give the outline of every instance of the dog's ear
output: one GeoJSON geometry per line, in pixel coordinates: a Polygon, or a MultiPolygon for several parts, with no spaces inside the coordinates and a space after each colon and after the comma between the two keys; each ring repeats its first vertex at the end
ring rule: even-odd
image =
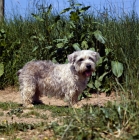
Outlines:
{"type": "Polygon", "coordinates": [[[95,54],[96,58],[96,63],[100,58],[100,54],[98,52],[94,52],[97,54],[95,54]]]}
{"type": "Polygon", "coordinates": [[[95,56],[95,62],[97,62],[100,58],[100,54],[98,52],[94,52],[93,50],[92,54],[94,58],[95,56]]]}
{"type": "Polygon", "coordinates": [[[69,63],[75,64],[74,63],[75,61],[77,56],[77,52],[75,52],[67,56],[69,63]]]}

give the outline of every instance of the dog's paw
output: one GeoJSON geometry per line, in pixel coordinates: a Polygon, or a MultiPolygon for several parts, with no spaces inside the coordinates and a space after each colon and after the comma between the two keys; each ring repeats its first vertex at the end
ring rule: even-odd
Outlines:
{"type": "Polygon", "coordinates": [[[35,106],[33,104],[29,104],[24,106],[27,108],[33,108],[35,106]]]}

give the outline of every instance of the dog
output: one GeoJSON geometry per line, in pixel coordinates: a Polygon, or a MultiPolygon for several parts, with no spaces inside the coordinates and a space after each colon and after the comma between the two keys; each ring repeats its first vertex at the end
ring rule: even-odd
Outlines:
{"type": "Polygon", "coordinates": [[[31,106],[35,103],[39,103],[40,101],[40,97],[43,95],[50,96],[54,96],[57,98],[64,99],[71,105],[75,104],[78,100],[78,97],[83,91],[86,88],[88,79],[92,74],[95,71],[96,63],[99,59],[99,53],[89,50],[82,50],[80,51],[76,51],[69,55],[68,56],[68,62],[70,63],[64,64],[56,64],[50,61],[43,60],[31,61],[27,63],[24,67],[17,72],[18,78],[19,79],[20,91],[22,97],[22,101],[24,106],[31,106]]]}

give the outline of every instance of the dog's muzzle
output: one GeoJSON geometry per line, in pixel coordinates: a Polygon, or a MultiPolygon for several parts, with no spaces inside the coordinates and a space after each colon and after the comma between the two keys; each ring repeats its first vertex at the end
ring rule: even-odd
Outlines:
{"type": "Polygon", "coordinates": [[[90,77],[92,75],[93,69],[92,71],[92,66],[89,64],[87,64],[86,67],[86,69],[84,73],[86,77],[90,77]]]}

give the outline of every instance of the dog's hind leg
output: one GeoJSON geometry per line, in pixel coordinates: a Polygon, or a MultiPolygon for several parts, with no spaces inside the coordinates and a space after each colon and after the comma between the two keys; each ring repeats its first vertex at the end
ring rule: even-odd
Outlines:
{"type": "Polygon", "coordinates": [[[40,99],[40,98],[42,95],[39,90],[40,89],[36,87],[35,92],[35,93],[32,98],[32,103],[35,104],[43,104],[43,103],[40,99]]]}
{"type": "Polygon", "coordinates": [[[31,79],[26,79],[25,81],[25,79],[21,82],[20,87],[20,91],[22,98],[22,102],[24,106],[28,107],[32,107],[33,105],[32,106],[33,100],[33,98],[35,94],[36,90],[36,83],[31,79]]]}

